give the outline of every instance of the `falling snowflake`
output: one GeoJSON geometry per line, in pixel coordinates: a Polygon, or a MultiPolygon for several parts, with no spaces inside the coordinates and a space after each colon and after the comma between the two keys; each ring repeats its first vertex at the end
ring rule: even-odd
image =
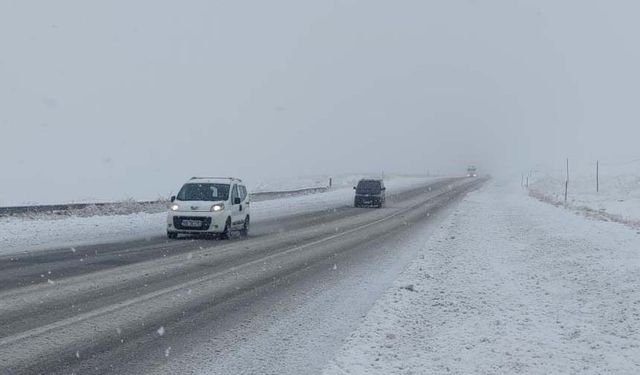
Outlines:
{"type": "Polygon", "coordinates": [[[334,264],[333,266],[333,270],[337,270],[337,264],[334,264]]]}
{"type": "Polygon", "coordinates": [[[169,348],[165,349],[165,357],[169,357],[171,349],[171,347],[167,347],[169,348]]]}
{"type": "Polygon", "coordinates": [[[165,330],[163,326],[161,326],[157,331],[157,333],[161,336],[163,336],[165,332],[165,330]]]}
{"type": "Polygon", "coordinates": [[[79,351],[76,351],[75,356],[76,354],[76,358],[80,358],[80,354],[79,351]]]}
{"type": "Polygon", "coordinates": [[[54,285],[55,283],[53,280],[49,279],[47,281],[50,285],[54,285]]]}
{"type": "Polygon", "coordinates": [[[71,247],[70,249],[74,254],[76,251],[77,250],[73,247],[71,247]]]}

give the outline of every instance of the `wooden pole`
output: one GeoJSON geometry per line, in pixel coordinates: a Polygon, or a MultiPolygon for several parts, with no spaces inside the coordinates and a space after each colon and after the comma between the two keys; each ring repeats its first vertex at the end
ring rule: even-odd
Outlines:
{"type": "Polygon", "coordinates": [[[564,201],[565,205],[567,204],[568,196],[568,192],[569,174],[569,160],[567,157],[566,162],[566,175],[565,186],[564,201]]]}
{"type": "Polygon", "coordinates": [[[599,161],[597,161],[596,164],[596,191],[599,192],[599,161]]]}

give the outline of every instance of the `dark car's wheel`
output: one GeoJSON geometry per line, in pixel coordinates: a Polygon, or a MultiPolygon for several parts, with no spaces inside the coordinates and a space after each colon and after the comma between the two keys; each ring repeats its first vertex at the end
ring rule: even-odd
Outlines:
{"type": "Polygon", "coordinates": [[[244,237],[248,236],[250,224],[250,218],[248,215],[245,219],[243,227],[240,232],[241,236],[244,237]]]}
{"type": "Polygon", "coordinates": [[[219,238],[223,240],[226,240],[230,238],[231,226],[231,220],[232,219],[228,218],[225,224],[225,227],[223,231],[220,235],[219,238]]]}
{"type": "Polygon", "coordinates": [[[167,237],[170,239],[177,239],[178,235],[177,233],[171,232],[167,232],[167,237]]]}

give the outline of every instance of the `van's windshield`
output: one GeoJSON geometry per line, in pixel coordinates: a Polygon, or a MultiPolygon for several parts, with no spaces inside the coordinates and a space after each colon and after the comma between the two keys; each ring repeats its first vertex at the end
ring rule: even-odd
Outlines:
{"type": "Polygon", "coordinates": [[[375,181],[371,180],[373,181],[360,181],[358,184],[356,191],[358,193],[379,193],[381,190],[381,185],[379,181],[375,181]]]}
{"type": "Polygon", "coordinates": [[[202,183],[188,183],[183,186],[175,199],[182,201],[227,201],[229,196],[230,185],[228,184],[202,183]]]}

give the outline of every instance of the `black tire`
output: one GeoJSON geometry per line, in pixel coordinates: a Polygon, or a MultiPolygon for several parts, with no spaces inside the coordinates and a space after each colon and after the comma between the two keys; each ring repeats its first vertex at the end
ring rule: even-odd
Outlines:
{"type": "Polygon", "coordinates": [[[171,232],[167,232],[167,237],[170,239],[177,239],[178,235],[178,233],[171,232]]]}
{"type": "Polygon", "coordinates": [[[225,227],[223,231],[220,235],[219,238],[223,240],[227,240],[230,238],[231,228],[231,220],[232,219],[228,218],[225,224],[225,227]]]}
{"type": "Polygon", "coordinates": [[[248,215],[245,219],[243,229],[241,229],[240,233],[242,237],[247,237],[249,233],[250,223],[250,218],[248,215]]]}

